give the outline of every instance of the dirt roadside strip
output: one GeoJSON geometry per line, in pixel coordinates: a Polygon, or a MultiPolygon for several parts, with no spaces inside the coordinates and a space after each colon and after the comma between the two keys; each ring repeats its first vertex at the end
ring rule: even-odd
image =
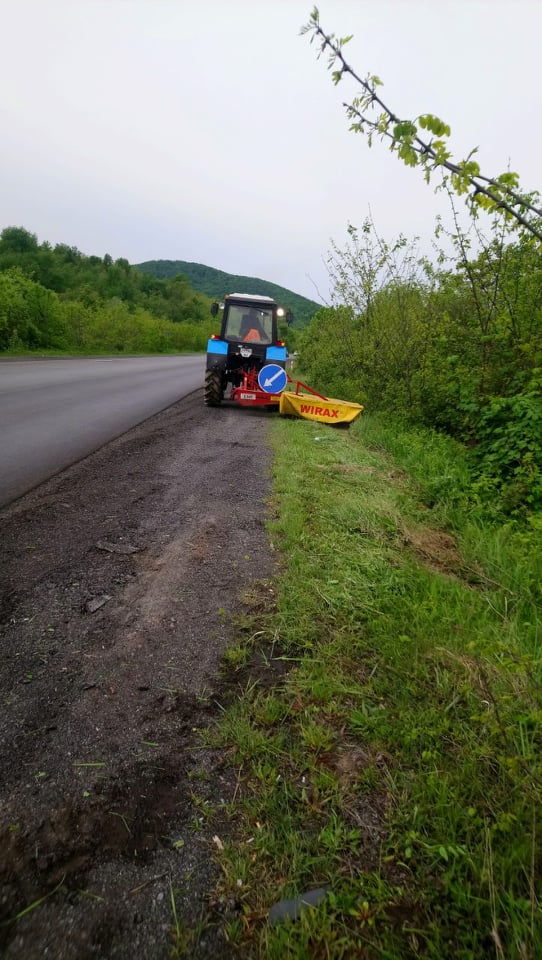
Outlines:
{"type": "MultiPolygon", "coordinates": [[[[0,956],[14,960],[86,960],[90,958],[157,960],[171,956],[174,912],[194,926],[205,909],[204,896],[213,887],[212,833],[192,801],[193,781],[217,803],[230,801],[235,785],[216,752],[201,749],[196,730],[209,721],[211,679],[231,632],[230,620],[248,583],[272,575],[273,561],[264,523],[271,457],[265,442],[267,413],[224,408],[207,410],[198,391],[95,453],[0,512],[0,629],[2,634],[0,740],[0,956]]],[[[228,947],[211,927],[200,940],[201,956],[229,956],[228,947]]]]}

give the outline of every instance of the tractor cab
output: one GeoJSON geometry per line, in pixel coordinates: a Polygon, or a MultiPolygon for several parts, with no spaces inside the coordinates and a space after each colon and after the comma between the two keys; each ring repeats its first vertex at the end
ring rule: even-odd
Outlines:
{"type": "Polygon", "coordinates": [[[249,305],[232,303],[228,305],[227,313],[224,318],[223,331],[223,337],[230,342],[246,342],[262,344],[270,344],[273,340],[273,329],[276,324],[272,309],[268,307],[262,308],[249,305]]]}
{"type": "Polygon", "coordinates": [[[266,363],[274,363],[284,367],[286,363],[287,353],[284,342],[278,339],[278,319],[285,314],[272,298],[266,296],[234,293],[225,297],[223,304],[214,303],[210,311],[216,317],[222,306],[223,310],[220,335],[213,335],[208,342],[205,387],[205,403],[213,407],[220,403],[229,384],[234,388],[239,386],[248,372],[257,374],[266,363]]]}

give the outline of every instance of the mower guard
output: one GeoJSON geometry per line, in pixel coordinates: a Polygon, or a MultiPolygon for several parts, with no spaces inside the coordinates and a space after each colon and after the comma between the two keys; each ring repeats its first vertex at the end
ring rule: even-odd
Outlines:
{"type": "Polygon", "coordinates": [[[284,391],[280,396],[280,414],[284,416],[294,416],[332,425],[349,424],[358,418],[364,410],[363,406],[357,403],[327,398],[320,398],[314,394],[288,392],[284,391]]]}

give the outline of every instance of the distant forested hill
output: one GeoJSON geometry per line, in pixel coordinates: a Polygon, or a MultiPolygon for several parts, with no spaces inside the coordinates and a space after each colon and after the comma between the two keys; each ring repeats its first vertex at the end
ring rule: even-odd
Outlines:
{"type": "Polygon", "coordinates": [[[271,282],[252,277],[233,275],[206,265],[179,260],[155,260],[134,265],[138,269],[160,279],[168,279],[180,274],[185,275],[193,289],[219,300],[226,294],[235,292],[255,294],[259,293],[273,298],[282,306],[291,310],[296,328],[304,327],[321,307],[318,303],[271,282]]]}

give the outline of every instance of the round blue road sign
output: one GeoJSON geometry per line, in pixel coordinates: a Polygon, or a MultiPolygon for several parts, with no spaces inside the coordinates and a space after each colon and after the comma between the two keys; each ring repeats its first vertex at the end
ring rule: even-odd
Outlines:
{"type": "Polygon", "coordinates": [[[258,375],[258,382],[260,389],[269,394],[277,394],[283,391],[287,383],[287,375],[285,370],[277,364],[270,363],[265,365],[260,371],[258,375]]]}

